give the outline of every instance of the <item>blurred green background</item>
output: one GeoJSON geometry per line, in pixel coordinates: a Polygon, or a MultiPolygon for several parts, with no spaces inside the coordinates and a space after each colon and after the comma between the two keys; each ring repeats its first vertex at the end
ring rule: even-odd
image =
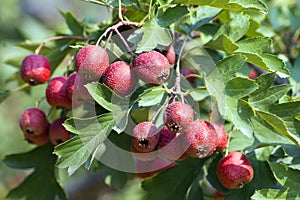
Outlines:
{"type": "MultiPolygon", "coordinates": [[[[91,4],[78,0],[43,0],[39,1],[35,0],[2,0],[0,4],[0,91],[7,90],[12,90],[17,87],[17,83],[7,81],[18,69],[5,63],[9,59],[15,56],[25,56],[31,53],[16,46],[19,42],[26,40],[42,41],[49,37],[53,37],[56,32],[67,33],[67,28],[59,12],[72,11],[78,19],[96,23],[108,19],[110,15],[109,11],[105,8],[91,4]]],[[[15,93],[9,96],[5,101],[0,104],[0,126],[2,130],[0,132],[0,160],[6,155],[23,152],[35,147],[27,143],[23,138],[18,122],[21,114],[26,108],[33,107],[36,101],[40,99],[44,94],[45,85],[35,87],[30,95],[20,92],[15,93]]],[[[25,176],[26,172],[12,169],[7,167],[0,161],[0,200],[3,199],[9,190],[15,187],[25,176]]],[[[48,106],[43,100],[41,108],[47,110],[48,106]]]]}
{"type": "MultiPolygon", "coordinates": [[[[16,46],[19,42],[26,40],[42,41],[47,38],[54,36],[55,32],[67,33],[67,29],[63,18],[59,15],[59,10],[66,11],[71,10],[78,19],[96,23],[108,19],[110,15],[109,11],[105,8],[79,0],[2,0],[0,4],[0,90],[15,89],[17,86],[16,82],[6,82],[18,69],[5,63],[7,59],[17,56],[25,56],[31,53],[16,46]]],[[[263,31],[270,31],[270,36],[275,40],[282,54],[293,60],[300,64],[299,54],[300,38],[300,0],[265,0],[269,7],[270,11],[268,18],[264,22],[269,29],[263,31]]],[[[34,147],[25,141],[19,128],[18,121],[21,114],[25,109],[34,106],[35,101],[39,100],[44,94],[45,85],[40,86],[36,86],[30,95],[20,92],[15,93],[7,98],[4,102],[0,104],[0,125],[1,129],[0,134],[0,161],[8,154],[23,152],[34,147]]],[[[3,199],[9,190],[14,187],[23,179],[27,172],[10,169],[0,162],[0,199],[3,199]]],[[[133,183],[125,193],[130,193],[131,189],[136,191],[136,184],[133,183]]],[[[46,110],[49,109],[48,105],[43,101],[40,107],[46,110]]],[[[85,175],[86,172],[79,171],[80,175],[85,175]]],[[[139,193],[136,193],[136,199],[139,199],[139,193]]],[[[106,196],[106,200],[112,197],[106,196]]],[[[131,199],[135,198],[131,195],[131,199]]]]}

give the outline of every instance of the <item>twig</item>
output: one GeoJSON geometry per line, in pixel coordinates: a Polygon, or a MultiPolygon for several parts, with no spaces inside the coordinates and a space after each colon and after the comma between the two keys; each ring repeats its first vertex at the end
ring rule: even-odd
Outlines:
{"type": "Polygon", "coordinates": [[[234,127],[234,124],[233,124],[230,130],[227,138],[227,142],[226,147],[225,156],[229,155],[228,154],[228,149],[230,141],[234,127]]]}
{"type": "Polygon", "coordinates": [[[72,63],[75,58],[76,53],[76,49],[75,48],[71,57],[68,61],[66,69],[66,76],[68,76],[69,68],[70,67],[72,63]]]}
{"type": "Polygon", "coordinates": [[[89,38],[81,36],[57,36],[55,37],[49,38],[45,40],[41,43],[40,44],[36,49],[35,52],[35,54],[39,54],[41,49],[42,49],[45,44],[52,41],[64,39],[73,39],[84,40],[88,40],[89,38]]]}
{"type": "MultiPolygon", "coordinates": [[[[122,36],[118,30],[119,27],[124,26],[134,26],[138,27],[140,26],[139,23],[127,21],[121,21],[114,25],[106,29],[106,30],[99,38],[96,43],[96,45],[99,45],[101,41],[104,37],[106,37],[109,32],[114,31],[120,38],[124,44],[128,51],[132,56],[136,56],[135,55],[131,50],[123,36],[122,36]]],[[[111,36],[108,37],[107,43],[109,42],[108,39],[109,40],[111,36]]]]}
{"type": "Polygon", "coordinates": [[[118,0],[118,16],[121,21],[125,21],[123,19],[122,11],[122,7],[121,0],[118,0]]]}
{"type": "Polygon", "coordinates": [[[175,64],[176,76],[175,83],[174,87],[173,92],[174,95],[178,95],[180,99],[182,102],[183,104],[184,102],[184,96],[182,91],[181,90],[181,83],[180,85],[181,80],[180,65],[180,58],[182,54],[184,46],[187,40],[187,37],[186,37],[180,50],[177,61],[176,66],[175,64]]]}
{"type": "Polygon", "coordinates": [[[112,36],[113,31],[112,33],[111,31],[106,41],[104,48],[106,50],[110,40],[112,36]]]}
{"type": "Polygon", "coordinates": [[[162,110],[170,101],[173,97],[172,96],[170,97],[166,100],[162,106],[160,106],[160,107],[154,115],[151,120],[152,124],[156,118],[157,118],[159,114],[162,110]]]}

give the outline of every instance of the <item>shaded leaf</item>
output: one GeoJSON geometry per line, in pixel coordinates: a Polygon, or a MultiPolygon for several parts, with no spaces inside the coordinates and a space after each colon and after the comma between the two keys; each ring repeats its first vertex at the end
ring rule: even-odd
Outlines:
{"type": "Polygon", "coordinates": [[[260,109],[269,108],[267,107],[276,102],[285,94],[291,89],[291,86],[289,85],[279,85],[263,90],[260,89],[260,92],[255,95],[250,95],[249,102],[253,107],[260,109]]]}
{"type": "Polygon", "coordinates": [[[93,83],[89,83],[85,86],[88,90],[90,94],[97,103],[104,108],[109,111],[111,111],[112,107],[111,103],[112,95],[112,91],[109,87],[104,84],[100,84],[100,83],[95,82],[93,83]]]}
{"type": "Polygon", "coordinates": [[[103,143],[111,131],[114,124],[113,117],[111,113],[107,113],[96,117],[82,119],[76,118],[70,118],[64,122],[64,127],[68,130],[73,132],[79,135],[72,139],[56,147],[54,153],[60,156],[57,163],[59,167],[64,168],[68,168],[69,175],[70,174],[74,173],[82,164],[86,162],[90,155],[97,156],[102,156],[99,154],[103,153],[103,143]],[[98,154],[100,155],[93,155],[98,154]]]}
{"type": "Polygon", "coordinates": [[[181,18],[189,12],[186,6],[177,6],[175,7],[171,7],[164,11],[162,15],[158,17],[157,18],[157,23],[162,27],[166,27],[181,19],[181,18]]]}
{"type": "Polygon", "coordinates": [[[160,103],[164,97],[165,96],[165,92],[164,88],[160,87],[154,87],[156,88],[152,88],[145,90],[145,92],[139,96],[140,100],[139,99],[138,104],[140,107],[145,106],[145,107],[155,105],[160,103]]]}
{"type": "Polygon", "coordinates": [[[19,154],[15,154],[6,156],[3,161],[6,165],[13,168],[22,169],[27,169],[34,168],[34,171],[26,177],[26,179],[15,188],[10,191],[7,195],[7,198],[25,198],[28,200],[53,200],[56,196],[63,200],[67,200],[66,194],[56,180],[55,173],[55,164],[57,157],[52,154],[53,148],[52,144],[49,143],[41,147],[38,147],[28,152],[23,153],[19,154]]]}
{"type": "Polygon", "coordinates": [[[246,96],[250,94],[255,91],[258,87],[255,81],[240,77],[235,77],[228,82],[225,89],[226,91],[226,95],[227,95],[233,98],[241,98],[246,96]]]}
{"type": "Polygon", "coordinates": [[[234,10],[241,11],[249,11],[260,12],[266,14],[267,12],[267,8],[263,1],[257,0],[251,1],[251,3],[248,2],[250,1],[244,0],[226,0],[228,1],[220,0],[200,0],[202,1],[196,0],[174,0],[173,3],[181,4],[187,4],[198,5],[202,6],[207,5],[224,9],[234,10]]]}
{"type": "Polygon", "coordinates": [[[237,73],[242,67],[245,63],[246,57],[245,57],[241,55],[232,55],[234,56],[230,56],[223,59],[217,63],[217,67],[219,71],[222,76],[222,79],[225,85],[231,78],[232,80],[233,75],[237,73]]]}
{"type": "Polygon", "coordinates": [[[157,175],[149,179],[145,179],[142,183],[142,187],[147,193],[146,199],[158,199],[162,200],[177,199],[184,199],[187,191],[190,186],[196,178],[204,163],[203,159],[187,159],[176,166],[169,168],[163,171],[157,175]]]}

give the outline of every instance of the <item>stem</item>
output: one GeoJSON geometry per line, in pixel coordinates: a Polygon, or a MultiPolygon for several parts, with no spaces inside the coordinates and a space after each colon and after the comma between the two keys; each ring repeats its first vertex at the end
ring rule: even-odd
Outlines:
{"type": "Polygon", "coordinates": [[[228,150],[229,144],[232,134],[234,128],[234,124],[233,124],[230,130],[228,135],[226,147],[225,156],[229,155],[228,154],[228,150]]]}
{"type": "Polygon", "coordinates": [[[42,97],[37,101],[35,103],[35,108],[38,108],[41,102],[42,101],[46,98],[44,97],[46,96],[42,97]]]}
{"type": "Polygon", "coordinates": [[[18,87],[11,91],[11,94],[22,90],[30,86],[30,85],[26,83],[18,87]]]}
{"type": "MultiPolygon", "coordinates": [[[[128,44],[124,38],[120,33],[118,30],[119,27],[124,26],[134,26],[138,27],[139,25],[139,23],[126,21],[122,21],[106,29],[106,31],[101,35],[97,41],[96,45],[99,45],[103,37],[107,37],[106,36],[109,32],[113,31],[117,34],[124,44],[128,51],[132,56],[135,56],[135,54],[133,53],[128,45],[128,44]]],[[[111,35],[110,34],[107,40],[110,40],[111,35]]]]}
{"type": "Polygon", "coordinates": [[[179,96],[183,104],[184,102],[184,96],[182,91],[181,90],[180,81],[181,83],[181,75],[179,65],[180,67],[180,58],[182,54],[184,46],[187,40],[187,37],[186,37],[180,50],[175,70],[176,70],[176,76],[174,90],[173,92],[174,94],[179,96]]]}
{"type": "Polygon", "coordinates": [[[133,57],[135,57],[135,54],[133,53],[128,45],[128,44],[124,38],[120,33],[118,30],[118,29],[113,30],[115,31],[120,38],[123,43],[128,51],[131,55],[133,57]]]}
{"type": "Polygon", "coordinates": [[[157,118],[159,114],[165,106],[169,103],[172,98],[172,96],[168,98],[164,103],[157,111],[152,118],[151,120],[152,124],[156,118],[157,118]]]}
{"type": "Polygon", "coordinates": [[[72,63],[75,58],[76,52],[76,50],[74,50],[72,55],[70,59],[68,61],[66,69],[66,76],[68,76],[69,68],[70,67],[72,63]]]}
{"type": "Polygon", "coordinates": [[[118,0],[118,16],[121,21],[125,21],[123,20],[122,9],[121,0],[118,0]]]}
{"type": "Polygon", "coordinates": [[[152,7],[152,0],[150,0],[150,2],[148,12],[146,16],[140,21],[139,25],[141,26],[143,23],[144,25],[144,23],[147,19],[150,20],[151,13],[152,7]]]}
{"type": "Polygon", "coordinates": [[[113,31],[112,33],[111,31],[106,41],[104,48],[106,50],[110,40],[112,36],[113,31]]]}
{"type": "Polygon", "coordinates": [[[44,45],[49,42],[62,39],[73,39],[84,40],[88,40],[89,38],[81,36],[58,36],[50,38],[49,38],[45,40],[41,43],[40,44],[35,51],[35,54],[39,54],[44,45]]]}

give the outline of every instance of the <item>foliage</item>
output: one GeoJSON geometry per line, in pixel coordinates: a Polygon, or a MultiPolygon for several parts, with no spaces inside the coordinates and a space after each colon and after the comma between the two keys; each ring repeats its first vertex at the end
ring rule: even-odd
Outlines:
{"type": "MultiPolygon", "coordinates": [[[[135,58],[130,53],[137,54],[155,49],[162,51],[172,43],[179,60],[174,66],[169,79],[164,86],[150,86],[139,82],[139,88],[129,97],[120,97],[104,84],[96,82],[90,83],[85,86],[95,101],[96,105],[84,104],[82,113],[75,110],[59,110],[59,114],[69,117],[64,124],[65,128],[74,134],[72,139],[53,148],[50,144],[25,153],[5,156],[4,163],[10,167],[20,169],[34,168],[34,172],[27,177],[20,185],[8,194],[9,198],[26,198],[30,200],[53,199],[57,196],[61,199],[67,199],[55,173],[56,168],[66,168],[70,176],[83,165],[88,170],[94,162],[99,165],[98,169],[104,171],[106,184],[121,190],[131,178],[132,172],[117,170],[104,164],[109,159],[122,169],[122,162],[134,162],[132,157],[128,160],[119,155],[119,151],[108,152],[112,143],[120,149],[130,151],[130,138],[127,134],[131,131],[134,124],[155,118],[154,122],[159,128],[163,125],[162,114],[170,95],[170,90],[176,80],[176,66],[193,69],[197,74],[195,83],[189,83],[181,76],[181,89],[184,93],[185,99],[195,110],[200,118],[209,120],[212,116],[223,123],[228,133],[232,131],[228,151],[243,151],[252,163],[255,175],[253,181],[240,190],[228,190],[221,185],[215,173],[216,165],[224,153],[217,154],[201,159],[188,158],[182,161],[175,161],[176,165],[143,180],[141,186],[145,192],[144,199],[206,199],[202,184],[207,179],[212,186],[225,195],[225,199],[300,199],[299,192],[300,125],[299,66],[300,61],[299,46],[299,24],[300,2],[293,1],[286,5],[278,5],[271,1],[255,0],[251,1],[191,0],[124,0],[120,6],[119,1],[97,0],[84,0],[99,6],[105,6],[112,10],[111,21],[95,24],[91,24],[77,19],[71,12],[61,13],[69,29],[62,39],[45,43],[40,53],[46,56],[51,62],[53,73],[66,60],[73,62],[72,58],[80,48],[88,44],[96,44],[99,37],[103,37],[100,46],[106,46],[111,60],[124,60],[132,64],[135,58]],[[112,35],[112,39],[108,42],[109,32],[125,31],[127,47],[120,39],[118,34],[112,35]],[[247,78],[251,68],[260,74],[256,79],[247,78]],[[136,23],[128,25],[121,24],[115,29],[111,28],[123,20],[136,23]],[[121,8],[127,10],[122,15],[121,8]],[[99,164],[97,159],[105,162],[99,164]],[[282,37],[288,33],[288,38],[282,37]]],[[[20,85],[14,90],[4,89],[0,91],[0,102],[4,101],[7,96],[20,90],[28,89],[17,75],[13,80],[20,85]]],[[[34,41],[20,43],[19,47],[34,52],[40,44],[34,41]]],[[[19,67],[22,59],[19,55],[6,61],[12,66],[19,67]]],[[[75,69],[71,63],[63,73],[69,73],[75,69]]],[[[62,35],[54,32],[55,36],[62,35]]]]}

